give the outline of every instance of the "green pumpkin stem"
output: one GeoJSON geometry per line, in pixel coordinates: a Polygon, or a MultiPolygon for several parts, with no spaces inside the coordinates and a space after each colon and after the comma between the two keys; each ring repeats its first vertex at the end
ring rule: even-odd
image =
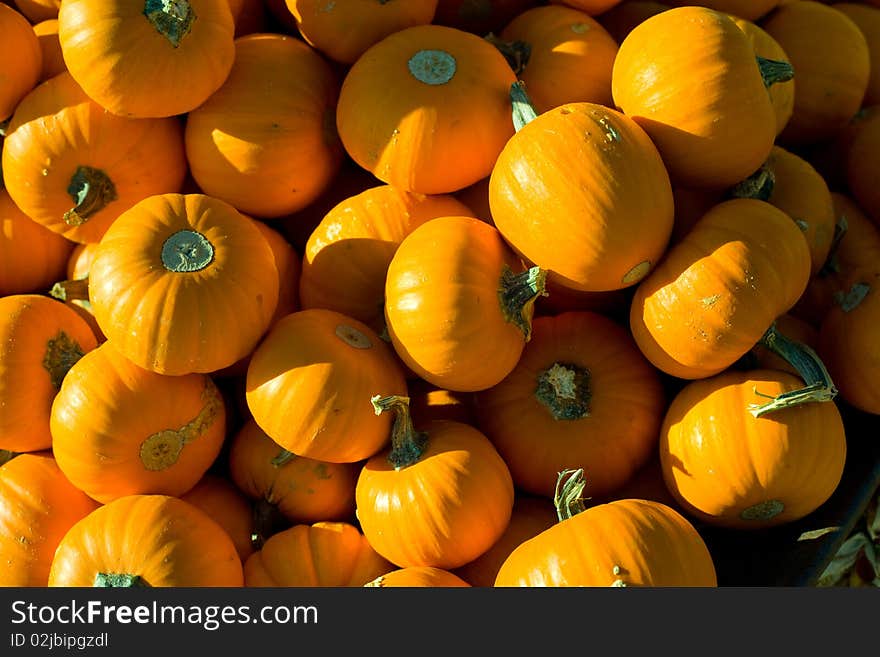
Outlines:
{"type": "Polygon", "coordinates": [[[74,300],[85,301],[89,301],[89,281],[87,277],[80,279],[73,279],[56,282],[49,291],[50,296],[61,301],[70,301],[74,300]]]}
{"type": "Polygon", "coordinates": [[[537,113],[529,97],[525,90],[525,84],[521,79],[511,84],[510,97],[512,105],[512,116],[514,127],[517,132],[523,128],[527,123],[537,118],[537,113]]]}
{"type": "Polygon", "coordinates": [[[783,393],[773,397],[755,391],[759,396],[766,397],[771,400],[763,404],[750,404],[748,409],[754,417],[761,417],[772,412],[810,402],[825,402],[833,400],[838,392],[824,364],[814,350],[807,345],[788,338],[779,332],[774,322],[760,340],[760,344],[783,359],[794,367],[806,384],[803,388],[783,393]]]}
{"type": "Polygon", "coordinates": [[[583,469],[567,469],[559,473],[554,496],[554,505],[557,511],[557,516],[560,522],[573,517],[587,509],[584,503],[583,491],[586,485],[586,481],[583,469]]]}
{"type": "Polygon", "coordinates": [[[850,312],[858,307],[864,300],[871,290],[871,286],[866,283],[859,282],[852,285],[850,289],[846,292],[839,291],[834,294],[834,302],[845,312],[850,312]]]}
{"type": "Polygon", "coordinates": [[[152,588],[144,579],[137,575],[110,573],[98,573],[95,578],[93,587],[102,588],[152,588]]]}
{"type": "Polygon", "coordinates": [[[775,175],[768,162],[765,162],[756,172],[735,185],[729,190],[728,195],[732,198],[737,198],[754,199],[764,201],[768,201],[772,195],[775,185],[775,175]]]}
{"type": "Polygon", "coordinates": [[[76,205],[64,213],[63,218],[64,222],[71,226],[78,226],[85,223],[96,213],[118,198],[115,186],[107,174],[102,170],[86,166],[79,166],[71,178],[67,191],[76,205]]]}
{"type": "Polygon", "coordinates": [[[791,64],[785,61],[773,60],[757,56],[756,58],[765,87],[768,88],[774,84],[787,82],[794,79],[794,70],[791,64]]]}
{"type": "Polygon", "coordinates": [[[828,257],[818,273],[818,277],[827,277],[841,272],[838,253],[841,243],[849,228],[847,219],[845,215],[841,215],[835,225],[832,241],[828,257]]]}
{"type": "Polygon", "coordinates": [[[576,420],[589,417],[592,392],[590,385],[591,377],[589,370],[574,364],[556,362],[538,375],[535,396],[540,403],[547,408],[555,420],[576,420]]]}
{"type": "Polygon", "coordinates": [[[145,0],[143,14],[161,35],[165,37],[171,44],[175,48],[179,47],[181,41],[190,31],[193,23],[196,19],[196,15],[188,0],[145,0]]]}
{"type": "Polygon", "coordinates": [[[505,58],[517,77],[521,75],[527,66],[531,53],[531,46],[527,43],[519,40],[509,41],[500,38],[491,32],[483,38],[496,48],[505,58]]]}
{"type": "Polygon", "coordinates": [[[370,399],[377,416],[384,412],[393,411],[395,415],[391,438],[391,449],[388,456],[389,462],[398,470],[418,462],[424,452],[427,440],[427,433],[415,430],[409,408],[410,397],[396,395],[386,396],[376,395],[370,399]]]}
{"type": "Polygon", "coordinates": [[[546,288],[546,271],[538,267],[533,267],[516,275],[506,264],[503,270],[498,291],[498,295],[502,313],[506,321],[513,323],[522,331],[526,341],[530,341],[531,333],[531,321],[534,310],[534,304],[538,297],[547,295],[546,288]]]}
{"type": "Polygon", "coordinates": [[[282,448],[279,452],[271,461],[272,466],[277,468],[282,467],[288,463],[299,457],[297,455],[290,451],[282,448]]]}

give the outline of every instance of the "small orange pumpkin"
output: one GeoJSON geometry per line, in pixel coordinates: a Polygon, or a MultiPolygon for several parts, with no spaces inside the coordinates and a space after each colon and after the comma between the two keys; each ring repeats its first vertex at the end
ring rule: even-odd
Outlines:
{"type": "Polygon", "coordinates": [[[450,571],[438,568],[425,566],[413,566],[409,567],[393,570],[378,577],[363,586],[368,587],[428,587],[432,588],[443,587],[470,587],[468,583],[450,571]]]}
{"type": "Polygon", "coordinates": [[[185,501],[197,507],[223,527],[232,539],[241,560],[245,562],[255,549],[253,538],[254,532],[254,520],[252,506],[243,492],[226,477],[209,471],[201,478],[197,484],[180,497],[185,501]]]}
{"type": "Polygon", "coordinates": [[[21,13],[7,4],[0,4],[0,34],[4,34],[0,45],[0,59],[3,63],[3,77],[0,83],[0,123],[11,117],[19,101],[37,84],[42,68],[42,52],[36,35],[28,19],[21,13]]]}
{"type": "Polygon", "coordinates": [[[830,6],[849,17],[858,27],[865,37],[868,47],[870,58],[870,74],[867,88],[863,102],[863,106],[871,106],[880,104],[880,5],[873,7],[863,3],[853,2],[835,2],[830,6]]]}
{"type": "Polygon", "coordinates": [[[767,15],[780,4],[780,0],[701,0],[695,3],[688,0],[666,0],[666,4],[678,7],[683,6],[690,6],[695,4],[733,15],[749,21],[755,21],[767,15]]]}
{"type": "Polygon", "coordinates": [[[670,8],[668,4],[646,0],[627,0],[618,4],[599,15],[597,19],[616,41],[619,45],[634,28],[648,18],[670,8]]]}
{"type": "Polygon", "coordinates": [[[51,18],[35,23],[33,29],[37,36],[42,53],[42,66],[39,81],[44,81],[67,70],[64,62],[58,35],[58,18],[51,18]]]}
{"type": "Polygon", "coordinates": [[[880,159],[876,156],[880,146],[880,114],[876,118],[865,120],[854,136],[846,155],[845,167],[846,183],[853,198],[873,221],[876,226],[880,227],[880,186],[877,182],[880,178],[880,159]]]}

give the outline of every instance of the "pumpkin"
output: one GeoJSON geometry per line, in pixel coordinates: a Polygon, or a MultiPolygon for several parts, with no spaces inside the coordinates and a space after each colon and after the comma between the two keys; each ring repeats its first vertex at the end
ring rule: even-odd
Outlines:
{"type": "Polygon", "coordinates": [[[0,467],[0,557],[5,565],[0,571],[0,587],[46,587],[54,550],[65,534],[75,523],[98,507],[97,503],[68,481],[49,452],[37,452],[18,456],[0,467]]]}
{"type": "Polygon", "coordinates": [[[274,218],[300,210],[316,199],[330,182],[340,165],[342,149],[334,128],[335,107],[339,84],[336,75],[327,63],[309,46],[289,35],[261,33],[240,37],[235,42],[235,60],[230,73],[221,87],[204,102],[188,113],[185,132],[186,153],[193,178],[204,193],[226,201],[242,212],[261,218],[274,218]]]}
{"type": "Polygon", "coordinates": [[[714,206],[726,199],[728,190],[723,190],[712,188],[690,187],[679,185],[673,185],[674,211],[674,221],[670,244],[677,244],[690,231],[700,218],[714,206]]]}
{"type": "Polygon", "coordinates": [[[416,377],[408,380],[408,392],[410,413],[415,424],[422,424],[432,420],[452,420],[468,424],[475,424],[476,420],[473,407],[473,396],[469,393],[462,393],[442,389],[416,377]]]}
{"type": "Polygon", "coordinates": [[[85,319],[94,332],[99,344],[103,343],[106,338],[97,323],[88,296],[88,274],[99,244],[97,241],[89,243],[76,243],[68,258],[66,269],[66,279],[56,281],[49,291],[50,296],[63,301],[85,319]]]}
{"type": "Polygon", "coordinates": [[[64,62],[58,35],[58,18],[51,18],[38,22],[32,26],[37,38],[42,52],[42,66],[39,81],[44,81],[67,70],[64,62]]]}
{"type": "Polygon", "coordinates": [[[519,84],[511,89],[517,132],[505,146],[492,171],[489,186],[489,202],[495,226],[523,259],[548,271],[548,279],[575,290],[595,292],[610,291],[634,285],[645,276],[663,255],[673,224],[673,199],[669,176],[658,152],[645,132],[633,120],[612,109],[593,103],[569,103],[537,116],[519,84]]]}
{"type": "Polygon", "coordinates": [[[849,193],[847,178],[847,159],[849,152],[856,137],[862,129],[870,123],[880,120],[880,104],[863,107],[827,140],[809,146],[805,151],[810,162],[820,173],[833,191],[849,193]]]}
{"type": "Polygon", "coordinates": [[[516,547],[502,564],[495,580],[495,587],[643,586],[650,587],[717,587],[717,576],[711,554],[699,533],[685,517],[670,507],[652,500],[624,499],[586,508],[580,496],[585,482],[583,470],[565,470],[560,473],[554,498],[559,522],[516,547]]]}
{"type": "Polygon", "coordinates": [[[0,4],[0,31],[3,35],[3,40],[0,46],[0,59],[3,63],[3,77],[0,83],[0,122],[10,118],[21,99],[37,84],[42,68],[42,54],[37,37],[31,25],[24,15],[8,5],[0,4]]]}
{"type": "Polygon", "coordinates": [[[89,97],[113,114],[136,118],[167,117],[186,113],[196,108],[218,89],[229,74],[234,60],[234,24],[228,0],[176,0],[172,3],[157,0],[73,0],[64,2],[58,13],[60,42],[65,63],[73,77],[89,97]]]}
{"type": "Polygon", "coordinates": [[[357,516],[364,534],[375,550],[398,567],[429,566],[450,570],[471,562],[489,549],[499,540],[510,521],[514,498],[514,489],[508,467],[486,436],[472,426],[452,421],[432,421],[417,428],[413,425],[406,397],[377,395],[371,400],[379,416],[392,412],[395,416],[391,437],[391,447],[369,459],[360,471],[356,487],[357,516]]]}
{"type": "Polygon", "coordinates": [[[97,321],[108,340],[113,340],[121,353],[137,365],[164,375],[212,372],[232,364],[250,353],[268,328],[278,301],[278,274],[270,246],[254,223],[223,201],[200,194],[162,194],[146,198],[119,216],[104,236],[89,272],[88,294],[97,321]]]}
{"type": "Polygon", "coordinates": [[[327,57],[343,64],[352,64],[371,46],[397,31],[410,27],[431,23],[439,0],[410,0],[406,2],[390,2],[383,0],[364,2],[360,0],[338,0],[330,5],[324,0],[286,0],[287,7],[295,19],[298,32],[306,42],[327,57]]]}
{"type": "Polygon", "coordinates": [[[809,249],[802,232],[787,214],[767,202],[753,199],[731,199],[713,206],[677,244],[671,247],[663,261],[636,289],[630,309],[630,328],[640,350],[656,367],[670,375],[685,379],[704,378],[721,372],[750,350],[762,337],[775,319],[793,306],[806,287],[810,273],[809,249]]]}
{"type": "Polygon", "coordinates": [[[855,23],[845,14],[819,2],[802,0],[782,5],[760,22],[761,27],[776,40],[786,53],[796,73],[796,91],[792,116],[779,137],[780,143],[789,146],[812,144],[830,138],[848,122],[861,106],[867,89],[870,73],[870,57],[866,39],[855,23]]]}
{"type": "Polygon", "coordinates": [[[528,9],[511,20],[493,41],[509,59],[519,79],[524,82],[536,112],[541,113],[566,103],[587,102],[611,106],[611,71],[619,45],[597,20],[582,11],[561,5],[547,5],[528,9]]]}
{"type": "Polygon", "coordinates": [[[418,376],[439,387],[458,392],[470,392],[494,386],[514,368],[530,335],[534,301],[543,291],[544,271],[537,267],[525,269],[494,227],[471,217],[451,216],[436,218],[421,225],[403,239],[389,264],[385,287],[385,319],[393,347],[404,363],[418,376]]]}
{"type": "Polygon", "coordinates": [[[427,194],[450,193],[468,186],[489,175],[494,162],[513,130],[508,118],[510,109],[507,91],[516,78],[502,54],[487,41],[471,33],[435,24],[403,28],[369,48],[348,70],[342,84],[337,107],[336,122],[339,136],[348,155],[380,180],[403,190],[427,194]]]}
{"type": "Polygon", "coordinates": [[[245,587],[361,587],[383,573],[393,569],[393,565],[378,554],[355,526],[345,522],[330,522],[322,521],[310,525],[300,524],[275,534],[268,539],[259,551],[250,556],[244,566],[245,587]]]}
{"type": "Polygon", "coordinates": [[[27,293],[41,293],[49,289],[53,283],[64,275],[68,259],[74,248],[74,243],[34,221],[18,208],[4,189],[0,188],[0,296],[27,293]]]}
{"type": "Polygon", "coordinates": [[[292,313],[276,323],[252,354],[246,376],[246,401],[255,421],[278,445],[295,454],[313,459],[338,463],[351,463],[368,458],[383,448],[387,441],[390,419],[375,415],[368,401],[371,396],[385,390],[398,394],[406,394],[406,382],[402,371],[388,345],[366,325],[337,312],[323,309],[309,309],[292,313]]]}
{"type": "Polygon", "coordinates": [[[245,494],[226,477],[209,471],[188,491],[179,497],[185,501],[200,509],[222,526],[233,541],[240,559],[244,562],[255,550],[253,538],[254,532],[254,519],[251,505],[245,494]]]}
{"type": "Polygon", "coordinates": [[[771,397],[797,390],[803,383],[792,374],[778,370],[731,370],[712,377],[688,383],[676,396],[669,406],[660,435],[661,468],[668,488],[688,514],[706,524],[737,529],[760,529],[783,524],[802,518],[822,505],[836,489],[842,475],[846,454],[844,427],[837,405],[832,401],[809,403],[776,410],[769,416],[756,416],[752,410],[771,397]]]}
{"type": "Polygon", "coordinates": [[[617,488],[608,495],[603,497],[591,497],[583,502],[588,507],[603,504],[613,501],[627,499],[638,499],[651,500],[665,505],[682,514],[685,513],[668,489],[664,480],[659,457],[659,450],[655,449],[651,459],[621,486],[617,488]]]}
{"type": "Polygon", "coordinates": [[[834,2],[831,7],[841,12],[850,18],[864,35],[867,43],[870,57],[869,72],[869,80],[863,102],[864,107],[880,104],[880,5],[873,7],[865,4],[854,2],[834,2]]]}
{"type": "Polygon", "coordinates": [[[633,287],[624,288],[606,292],[582,292],[558,284],[551,280],[546,283],[546,295],[539,298],[535,304],[535,316],[550,316],[569,311],[588,311],[597,312],[615,318],[625,317],[631,301],[633,287]]]}
{"type": "Polygon", "coordinates": [[[385,330],[384,311],[385,282],[388,266],[398,246],[410,232],[428,220],[441,216],[470,216],[472,211],[449,195],[426,195],[407,192],[388,185],[377,185],[341,201],[325,215],[309,237],[304,250],[299,290],[303,308],[323,308],[336,311],[361,321],[380,334],[385,330]]]}
{"type": "Polygon", "coordinates": [[[415,566],[393,570],[379,576],[363,586],[368,587],[402,587],[411,588],[415,587],[436,588],[441,587],[450,588],[471,587],[468,583],[460,577],[450,571],[438,568],[426,566],[415,566]]]}
{"type": "Polygon", "coordinates": [[[660,2],[637,0],[625,0],[597,16],[598,21],[615,40],[619,45],[633,29],[647,18],[669,9],[668,5],[660,2]]]}
{"type": "Polygon", "coordinates": [[[696,4],[733,15],[749,21],[758,20],[768,14],[780,4],[780,0],[701,0],[697,4],[687,0],[665,0],[666,4],[678,7],[696,4]]]}
{"type": "Polygon", "coordinates": [[[482,36],[486,35],[491,32],[498,32],[516,16],[524,11],[541,3],[539,0],[439,0],[432,23],[452,27],[482,36]]]}
{"type": "Polygon", "coordinates": [[[52,442],[49,422],[52,403],[70,367],[85,354],[96,347],[96,339],[89,326],[76,312],[59,301],[39,294],[17,294],[0,297],[0,396],[3,412],[0,416],[0,449],[16,452],[30,452],[48,449],[52,442]]]}
{"type": "Polygon", "coordinates": [[[174,118],[134,120],[111,115],[89,98],[66,71],[41,84],[22,100],[11,120],[2,155],[3,174],[6,188],[18,207],[34,220],[76,242],[97,242],[120,214],[151,195],[180,190],[187,168],[181,124],[174,118]]]}
{"type": "Polygon", "coordinates": [[[262,0],[229,0],[229,5],[234,25],[234,37],[240,37],[255,33],[271,32],[267,14],[270,13],[262,0]]]}
{"type": "Polygon", "coordinates": [[[647,461],[655,448],[666,402],[658,371],[643,356],[625,328],[603,315],[587,311],[574,312],[534,319],[532,337],[515,369],[500,384],[475,394],[475,405],[479,426],[490,439],[509,467],[515,484],[519,490],[549,498],[553,497],[555,476],[569,464],[592,473],[585,492],[591,497],[606,495],[624,483],[647,461]]]}
{"type": "Polygon", "coordinates": [[[880,178],[880,159],[876,156],[880,146],[880,116],[877,118],[865,120],[862,125],[857,131],[847,152],[845,164],[846,180],[850,194],[853,198],[871,219],[876,226],[880,227],[880,190],[877,183],[880,178]]]}
{"type": "Polygon", "coordinates": [[[15,6],[30,22],[35,24],[48,19],[56,19],[60,5],[60,0],[16,0],[7,4],[15,6]]]}
{"type": "Polygon", "coordinates": [[[111,339],[87,353],[69,370],[53,403],[50,418],[53,451],[59,466],[71,482],[94,499],[104,503],[123,496],[137,494],[160,494],[180,496],[196,484],[218,456],[225,435],[226,413],[224,402],[212,380],[205,373],[171,376],[155,373],[133,364],[118,351],[111,339]]]}
{"type": "Polygon", "coordinates": [[[689,6],[672,9],[649,17],[629,33],[621,44],[612,72],[612,92],[615,105],[644,129],[656,145],[675,183],[687,186],[706,187],[731,186],[754,172],[768,156],[776,135],[776,119],[767,89],[772,83],[791,78],[791,67],[783,62],[765,61],[760,65],[749,39],[728,15],[703,7],[689,6]],[[646,77],[645,69],[653,73],[646,77]]]}
{"type": "Polygon", "coordinates": [[[258,544],[273,534],[278,525],[309,524],[321,521],[341,521],[353,518],[355,509],[354,492],[360,464],[335,464],[296,455],[282,448],[263,431],[252,418],[248,418],[235,433],[230,442],[228,462],[230,480],[253,502],[255,522],[255,539],[258,544]]]}
{"type": "Polygon", "coordinates": [[[239,587],[243,585],[242,565],[233,542],[223,528],[197,507],[176,497],[160,495],[132,495],[117,499],[100,507],[73,525],[60,542],[51,565],[48,582],[49,587],[239,587]]]}
{"type": "Polygon", "coordinates": [[[621,2],[621,0],[550,0],[551,4],[560,4],[580,10],[590,15],[598,15],[612,8],[621,2]]]}

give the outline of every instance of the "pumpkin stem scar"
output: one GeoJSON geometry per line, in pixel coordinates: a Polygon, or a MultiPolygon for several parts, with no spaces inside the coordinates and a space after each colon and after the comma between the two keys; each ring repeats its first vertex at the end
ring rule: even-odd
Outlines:
{"type": "Polygon", "coordinates": [[[632,285],[643,279],[649,272],[651,268],[651,262],[646,260],[639,263],[629,270],[622,278],[622,282],[626,285],[632,285]]]}
{"type": "Polygon", "coordinates": [[[841,215],[835,225],[832,241],[827,259],[818,274],[821,277],[827,277],[832,274],[840,272],[839,251],[841,242],[843,238],[849,230],[848,222],[845,215],[841,215]]]}
{"type": "Polygon", "coordinates": [[[769,520],[775,517],[784,511],[785,506],[780,500],[767,500],[744,509],[740,514],[740,518],[747,521],[756,521],[769,520]]]}
{"type": "Polygon", "coordinates": [[[528,43],[520,40],[508,41],[498,37],[491,32],[483,38],[489,43],[495,47],[505,58],[511,68],[517,76],[520,76],[525,70],[530,58],[531,52],[531,48],[528,43]]]}
{"type": "Polygon", "coordinates": [[[512,84],[509,94],[512,106],[512,118],[514,126],[516,132],[518,132],[527,124],[537,117],[537,113],[528,95],[525,90],[525,81],[518,80],[512,84]]]}
{"type": "Polygon", "coordinates": [[[775,187],[775,174],[769,162],[764,162],[757,171],[732,187],[728,192],[728,196],[732,198],[739,198],[754,199],[764,201],[768,201],[772,195],[775,187]]]}
{"type": "Polygon", "coordinates": [[[180,45],[181,40],[190,32],[192,24],[196,19],[196,15],[188,0],[145,0],[143,14],[157,30],[164,37],[176,48],[180,45]]]}
{"type": "Polygon", "coordinates": [[[391,438],[391,449],[388,456],[389,461],[397,471],[417,462],[423,454],[427,441],[428,436],[426,432],[415,431],[409,408],[409,397],[395,395],[387,396],[376,395],[370,399],[377,416],[384,412],[393,411],[395,415],[391,438]]]}
{"type": "Polygon", "coordinates": [[[582,495],[586,482],[583,469],[566,469],[559,473],[554,494],[554,505],[557,511],[557,516],[560,522],[573,517],[586,509],[582,495]]]}
{"type": "Polygon", "coordinates": [[[63,216],[64,222],[71,226],[79,226],[88,221],[90,217],[104,208],[111,202],[117,200],[118,196],[114,184],[108,175],[102,170],[86,166],[79,166],[71,177],[67,192],[76,205],[71,209],[66,211],[63,216]]]}
{"type": "Polygon", "coordinates": [[[556,362],[550,367],[539,374],[537,386],[534,394],[538,401],[547,408],[555,420],[577,420],[582,418],[589,417],[591,396],[590,381],[590,372],[586,369],[573,364],[556,362]]]}
{"type": "Polygon", "coordinates": [[[56,299],[63,301],[70,301],[75,300],[84,301],[88,301],[89,297],[88,286],[89,282],[88,277],[80,279],[72,279],[56,282],[49,291],[49,295],[56,299]]]}
{"type": "Polygon", "coordinates": [[[845,293],[839,291],[834,294],[834,302],[845,312],[850,312],[858,307],[867,296],[871,289],[870,285],[863,283],[856,283],[845,293]]]}
{"type": "Polygon", "coordinates": [[[201,396],[203,406],[198,415],[191,421],[176,430],[163,430],[153,434],[143,441],[140,448],[140,459],[145,468],[150,471],[161,471],[173,466],[177,461],[185,445],[197,439],[206,432],[215,420],[222,407],[222,400],[216,386],[209,377],[205,377],[205,387],[201,396]]]}
{"type": "Polygon", "coordinates": [[[410,72],[419,82],[433,86],[446,84],[453,78],[456,72],[456,60],[450,53],[440,50],[420,50],[409,59],[407,64],[410,72]]]}
{"type": "Polygon", "coordinates": [[[336,326],[335,331],[335,335],[341,340],[350,346],[357,349],[370,349],[373,345],[369,337],[362,332],[348,325],[341,324],[336,326]]]}
{"type": "Polygon", "coordinates": [[[162,245],[161,256],[162,263],[167,270],[180,273],[194,272],[206,268],[214,259],[214,248],[208,239],[200,233],[190,230],[181,230],[168,237],[162,245]]]}
{"type": "Polygon", "coordinates": [[[538,267],[534,267],[515,275],[509,267],[505,265],[502,272],[498,290],[498,296],[502,313],[506,321],[515,324],[522,332],[527,343],[531,338],[531,321],[534,310],[534,303],[539,296],[548,296],[545,288],[546,282],[546,271],[538,267]]]}
{"type": "Polygon", "coordinates": [[[769,88],[773,84],[786,82],[794,79],[794,70],[791,64],[784,61],[772,60],[757,56],[756,59],[765,87],[769,88]]]}
{"type": "Polygon", "coordinates": [[[59,389],[63,379],[69,370],[85,353],[80,345],[63,331],[59,331],[56,336],[47,340],[46,349],[42,363],[43,367],[49,374],[51,383],[54,388],[59,389]]]}
{"type": "Polygon", "coordinates": [[[93,587],[104,588],[152,588],[141,576],[137,575],[110,573],[96,573],[93,587]]]}

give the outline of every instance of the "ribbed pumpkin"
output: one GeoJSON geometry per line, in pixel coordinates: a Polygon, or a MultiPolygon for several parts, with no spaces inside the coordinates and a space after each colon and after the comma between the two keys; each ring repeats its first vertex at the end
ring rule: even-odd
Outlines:
{"type": "Polygon", "coordinates": [[[672,247],[658,267],[636,289],[630,309],[630,328],[641,351],[656,367],[673,376],[688,379],[704,378],[721,372],[750,350],[762,337],[775,318],[789,310],[805,290],[810,274],[810,254],[802,232],[787,214],[766,202],[752,199],[732,199],[718,204],[708,211],[682,240],[672,247]]]}
{"type": "Polygon", "coordinates": [[[392,412],[395,416],[390,448],[369,459],[360,472],[356,488],[357,517],[365,536],[378,553],[399,567],[424,566],[453,569],[472,561],[488,550],[502,535],[510,520],[514,498],[513,484],[506,464],[484,434],[469,425],[451,421],[433,421],[416,428],[412,423],[406,397],[377,396],[372,399],[377,412],[382,416],[392,412]]]}
{"type": "Polygon", "coordinates": [[[205,374],[170,376],[155,373],[133,364],[118,351],[111,339],[83,356],[68,372],[53,403],[50,421],[53,451],[59,466],[71,482],[96,500],[105,503],[123,496],[137,494],[161,494],[181,496],[196,484],[218,456],[225,435],[226,413],[224,402],[212,380],[205,374]]]}
{"type": "Polygon", "coordinates": [[[487,41],[473,34],[444,26],[430,24],[403,29],[387,37],[367,50],[349,69],[343,82],[338,102],[336,120],[339,135],[346,150],[354,161],[384,182],[404,190],[428,194],[449,193],[463,188],[489,175],[495,160],[514,129],[508,120],[510,108],[507,91],[516,78],[502,54],[487,41]]]}
{"type": "Polygon", "coordinates": [[[218,89],[230,72],[234,57],[234,25],[228,0],[175,0],[169,3],[158,0],[69,0],[59,9],[59,36],[64,60],[72,76],[92,99],[113,114],[139,118],[172,116],[186,113],[196,108],[218,89]]]}
{"type": "Polygon", "coordinates": [[[699,533],[684,516],[664,504],[648,500],[626,499],[586,508],[580,496],[584,483],[584,471],[563,470],[559,475],[555,500],[559,522],[515,548],[501,566],[495,581],[495,587],[569,587],[573,586],[606,587],[646,586],[651,587],[714,587],[718,584],[711,554],[699,533]]]}
{"type": "Polygon", "coordinates": [[[633,120],[610,108],[592,103],[570,103],[536,116],[520,86],[511,89],[517,132],[504,147],[493,169],[489,185],[489,199],[493,222],[509,244],[527,261],[547,270],[549,279],[574,290],[599,292],[624,288],[639,282],[659,260],[667,245],[673,222],[673,200],[669,176],[660,155],[646,133],[633,120]]]}
{"type": "Polygon", "coordinates": [[[86,321],[64,303],[42,295],[32,294],[0,296],[0,396],[3,411],[0,415],[0,449],[16,452],[29,452],[48,449],[52,442],[49,422],[52,403],[70,367],[85,354],[96,347],[96,339],[86,321]]]}
{"type": "Polygon", "coordinates": [[[660,378],[656,370],[643,356],[626,330],[605,316],[590,312],[568,312],[551,317],[541,317],[534,320],[532,337],[515,369],[499,384],[474,396],[478,425],[492,441],[510,469],[515,485],[520,490],[552,499],[556,475],[569,465],[590,473],[585,494],[591,497],[606,495],[626,482],[654,451],[666,403],[660,378]]]}
{"type": "Polygon", "coordinates": [[[0,4],[0,34],[3,34],[3,39],[0,43],[0,59],[3,63],[3,77],[0,83],[0,122],[8,119],[13,113],[20,100],[37,84],[42,68],[42,54],[37,37],[28,21],[23,14],[7,4],[0,4]]]}
{"type": "Polygon", "coordinates": [[[777,410],[767,416],[755,417],[750,410],[772,397],[798,389],[803,384],[796,376],[779,370],[749,370],[728,372],[686,385],[670,404],[661,433],[659,450],[664,478],[670,491],[689,514],[707,524],[740,529],[759,529],[794,521],[814,511],[830,497],[841,479],[846,455],[846,441],[840,413],[834,401],[810,403],[777,410]]]}
{"type": "Polygon", "coordinates": [[[121,353],[140,366],[162,374],[177,375],[195,372],[211,372],[232,364],[250,353],[269,326],[278,301],[278,275],[271,249],[257,227],[227,203],[201,194],[163,194],[146,198],[118,217],[102,239],[89,273],[89,297],[98,323],[108,340],[113,340],[121,353]]]}
{"type": "Polygon", "coordinates": [[[97,242],[120,214],[151,195],[178,191],[182,186],[187,169],[182,127],[176,118],[134,120],[110,114],[86,95],[69,73],[62,73],[37,87],[20,103],[10,123],[2,155],[3,174],[6,188],[18,207],[34,220],[76,242],[97,242]]]}
{"type": "Polygon", "coordinates": [[[402,360],[416,375],[437,386],[454,391],[469,392],[488,388],[496,384],[514,368],[530,335],[534,301],[543,291],[544,272],[537,267],[525,269],[495,228],[475,218],[449,216],[426,222],[409,234],[400,244],[389,265],[385,287],[385,319],[393,347],[402,360]]]}
{"type": "Polygon", "coordinates": [[[410,588],[417,587],[434,588],[443,587],[447,588],[454,587],[469,587],[470,585],[458,576],[448,570],[432,567],[422,567],[415,566],[411,567],[393,570],[376,578],[363,586],[370,587],[403,587],[410,588]]]}
{"type": "Polygon", "coordinates": [[[869,106],[880,104],[880,5],[872,7],[867,4],[854,2],[835,2],[830,6],[849,17],[858,27],[865,37],[868,47],[870,59],[870,76],[865,96],[863,100],[863,106],[869,106]]]}
{"type": "Polygon", "coordinates": [[[261,549],[248,558],[244,565],[245,587],[361,587],[383,573],[393,569],[393,565],[377,553],[363,535],[354,525],[344,522],[322,522],[310,525],[300,524],[275,534],[268,539],[261,549]]]}
{"type": "Polygon", "coordinates": [[[52,562],[48,582],[50,587],[239,587],[243,585],[242,565],[232,540],[221,526],[196,507],[178,498],[160,495],[133,495],[117,499],[100,507],[76,523],[61,540],[52,562]]]}
{"type": "Polygon", "coordinates": [[[253,538],[254,530],[254,519],[252,506],[243,492],[227,477],[208,471],[196,485],[180,497],[185,501],[197,507],[223,527],[234,543],[240,559],[244,562],[255,550],[253,538]]]}
{"type": "Polygon", "coordinates": [[[703,7],[689,6],[672,9],[650,17],[632,30],[620,46],[612,74],[612,89],[615,106],[645,129],[658,148],[674,182],[690,186],[718,187],[732,185],[754,172],[768,156],[776,135],[776,119],[767,88],[781,73],[783,79],[790,77],[791,68],[777,63],[760,66],[750,41],[728,15],[703,7]]]}
{"type": "Polygon", "coordinates": [[[0,587],[46,587],[54,550],[64,535],[75,523],[98,507],[97,503],[69,482],[57,465],[49,452],[38,452],[30,454],[21,454],[0,467],[0,559],[4,565],[0,572],[0,587]]]}
{"type": "Polygon", "coordinates": [[[472,216],[469,208],[449,195],[424,195],[404,191],[388,185],[378,185],[342,200],[327,213],[308,238],[303,256],[299,292],[303,308],[324,308],[342,313],[361,321],[381,335],[385,327],[384,314],[385,281],[389,264],[398,246],[408,234],[428,220],[443,216],[472,216]]]}
{"type": "Polygon", "coordinates": [[[39,45],[42,52],[42,65],[39,80],[44,81],[67,70],[64,62],[58,35],[58,18],[51,18],[34,24],[33,29],[38,38],[39,45]]]}
{"type": "Polygon", "coordinates": [[[343,150],[334,129],[335,110],[339,81],[327,62],[302,41],[288,35],[263,33],[241,37],[235,41],[235,62],[224,84],[202,104],[188,113],[185,134],[187,156],[193,178],[204,193],[226,201],[244,213],[267,218],[278,217],[300,210],[316,199],[329,183],[339,167],[343,150]]]}

